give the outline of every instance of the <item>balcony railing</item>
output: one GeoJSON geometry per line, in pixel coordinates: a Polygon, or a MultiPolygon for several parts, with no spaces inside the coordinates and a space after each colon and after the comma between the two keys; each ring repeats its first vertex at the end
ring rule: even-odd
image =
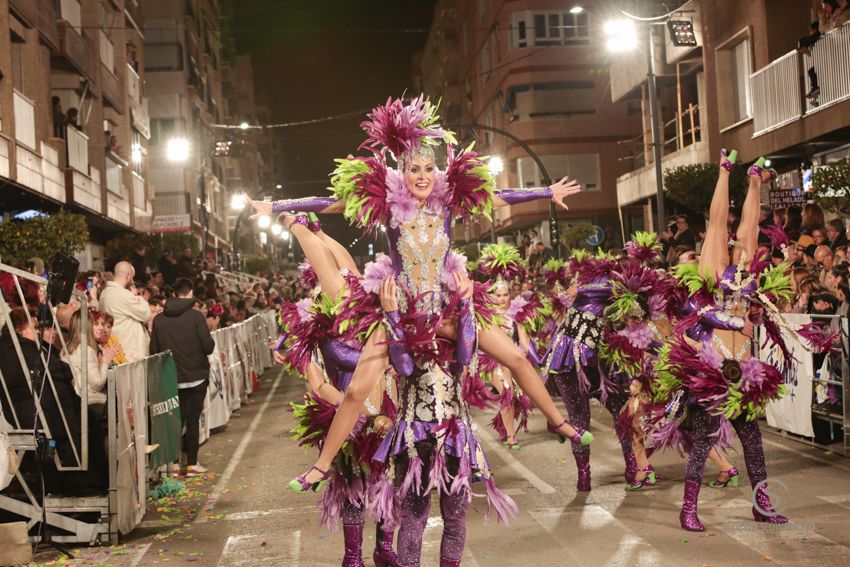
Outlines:
{"type": "Polygon", "coordinates": [[[817,74],[820,91],[819,96],[811,98],[809,111],[813,111],[817,108],[822,108],[850,97],[850,24],[845,24],[840,28],[823,35],[811,49],[811,58],[805,57],[806,65],[812,64],[817,74]]]}
{"type": "Polygon", "coordinates": [[[27,98],[17,91],[13,91],[13,99],[15,123],[15,137],[18,142],[33,150],[36,150],[35,115],[34,104],[27,98]]]}
{"type": "Polygon", "coordinates": [[[141,4],[141,0],[125,0],[125,12],[135,25],[138,30],[144,30],[144,21],[143,12],[141,4]]]}
{"type": "Polygon", "coordinates": [[[836,30],[826,33],[809,49],[811,55],[802,55],[795,51],[790,52],[749,76],[753,103],[753,115],[754,137],[761,135],[839,102],[850,99],[850,22],[836,30]],[[809,71],[813,67],[818,79],[819,92],[806,97],[803,93],[813,90],[809,71]],[[808,100],[804,107],[804,99],[808,100]]]}
{"type": "Polygon", "coordinates": [[[121,86],[120,79],[115,75],[105,65],[101,64],[101,82],[103,95],[112,106],[120,113],[125,113],[125,97],[124,92],[121,86]]]}
{"type": "Polygon", "coordinates": [[[150,139],[150,120],[148,108],[148,98],[143,98],[141,103],[142,104],[136,107],[131,107],[131,115],[133,124],[136,128],[146,139],[150,139]]]}
{"type": "Polygon", "coordinates": [[[9,5],[12,10],[28,24],[33,28],[37,24],[38,14],[36,3],[31,0],[10,0],[9,5]]]}
{"type": "Polygon", "coordinates": [[[754,137],[789,123],[800,118],[802,114],[802,98],[800,90],[799,65],[797,51],[792,51],[751,75],[750,82],[753,107],[753,115],[754,137]]]}
{"type": "Polygon", "coordinates": [[[143,177],[134,172],[131,172],[133,199],[134,207],[143,211],[147,209],[147,202],[145,190],[145,181],[143,177]]]}
{"type": "Polygon", "coordinates": [[[190,214],[191,216],[192,209],[190,201],[191,195],[185,192],[157,192],[153,204],[154,216],[160,216],[190,214]]]}
{"type": "Polygon", "coordinates": [[[127,88],[129,98],[132,105],[137,105],[141,104],[141,81],[138,73],[134,70],[133,66],[128,63],[126,66],[127,88]]]}
{"type": "MultiPolygon", "coordinates": [[[[59,43],[59,39],[57,23],[57,15],[54,10],[51,0],[36,0],[38,19],[37,27],[43,39],[53,48],[58,48],[59,43]]],[[[17,0],[26,2],[29,0],[17,0]]]]}
{"type": "Polygon", "coordinates": [[[96,67],[98,57],[96,51],[93,41],[84,30],[81,36],[68,21],[62,20],[59,23],[59,53],[64,57],[80,72],[90,80],[95,81],[96,67]]]}
{"type": "Polygon", "coordinates": [[[67,127],[66,131],[67,153],[67,166],[85,175],[89,175],[88,142],[89,140],[87,136],[75,128],[67,127]]]}

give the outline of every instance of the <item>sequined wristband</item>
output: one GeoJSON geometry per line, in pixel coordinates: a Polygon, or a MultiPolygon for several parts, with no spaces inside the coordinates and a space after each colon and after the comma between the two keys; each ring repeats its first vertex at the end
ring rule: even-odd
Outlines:
{"type": "Polygon", "coordinates": [[[502,190],[495,193],[495,196],[500,198],[509,205],[517,204],[540,199],[550,199],[554,196],[551,187],[531,187],[527,188],[515,188],[502,190]]]}

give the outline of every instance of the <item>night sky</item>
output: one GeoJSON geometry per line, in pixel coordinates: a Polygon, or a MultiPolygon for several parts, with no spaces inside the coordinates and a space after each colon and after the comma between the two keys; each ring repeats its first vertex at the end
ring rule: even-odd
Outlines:
{"type": "MultiPolygon", "coordinates": [[[[233,24],[239,52],[251,54],[257,88],[264,91],[275,123],[292,122],[348,113],[373,107],[412,88],[412,58],[425,44],[436,0],[238,0],[233,24]]],[[[286,197],[326,194],[327,177],[333,168],[333,159],[355,152],[364,135],[358,128],[362,115],[316,124],[276,130],[283,142],[283,155],[278,157],[286,197]]],[[[340,230],[343,222],[334,222],[329,233],[346,244],[359,233],[357,229],[340,230]]]]}

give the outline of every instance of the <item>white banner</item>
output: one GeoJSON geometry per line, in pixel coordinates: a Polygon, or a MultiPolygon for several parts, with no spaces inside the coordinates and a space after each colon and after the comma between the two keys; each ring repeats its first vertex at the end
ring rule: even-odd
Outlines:
{"type": "MultiPolygon", "coordinates": [[[[812,422],[812,379],[814,375],[812,354],[803,347],[796,337],[783,331],[783,336],[787,346],[796,362],[787,365],[784,370],[786,394],[782,399],[769,404],[766,409],[767,424],[773,427],[807,437],[814,437],[812,422]]],[[[785,361],[781,350],[777,348],[760,350],[760,359],[782,370],[785,361]]],[[[783,317],[793,329],[813,321],[809,315],[796,314],[784,314],[783,317]]]]}
{"type": "Polygon", "coordinates": [[[117,519],[117,527],[121,533],[127,534],[141,522],[145,514],[147,497],[146,460],[147,430],[148,424],[147,409],[146,372],[147,364],[144,360],[117,366],[115,370],[115,385],[117,397],[118,440],[117,445],[117,498],[118,502],[117,519]]]}

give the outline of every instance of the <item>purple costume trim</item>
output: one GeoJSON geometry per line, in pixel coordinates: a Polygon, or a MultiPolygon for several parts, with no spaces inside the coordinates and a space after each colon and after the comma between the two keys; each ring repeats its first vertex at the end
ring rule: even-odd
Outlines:
{"type": "Polygon", "coordinates": [[[301,212],[307,212],[320,213],[338,201],[331,197],[306,197],[304,198],[290,199],[275,201],[272,204],[272,213],[281,213],[290,211],[301,212]]]}
{"type": "Polygon", "coordinates": [[[551,199],[553,195],[552,187],[536,187],[532,188],[526,188],[508,189],[496,191],[494,196],[499,198],[509,205],[513,205],[540,199],[551,199]]]}
{"type": "Polygon", "coordinates": [[[388,354],[392,365],[396,371],[401,376],[408,377],[413,373],[414,367],[414,363],[413,358],[407,349],[404,344],[404,332],[401,326],[400,313],[396,310],[394,311],[385,312],[386,320],[388,322],[392,336],[390,341],[388,341],[388,354]]]}
{"type": "Polygon", "coordinates": [[[469,363],[473,355],[477,350],[477,334],[474,315],[469,298],[460,301],[459,305],[458,328],[458,333],[456,351],[457,364],[465,365],[469,363]]]}

